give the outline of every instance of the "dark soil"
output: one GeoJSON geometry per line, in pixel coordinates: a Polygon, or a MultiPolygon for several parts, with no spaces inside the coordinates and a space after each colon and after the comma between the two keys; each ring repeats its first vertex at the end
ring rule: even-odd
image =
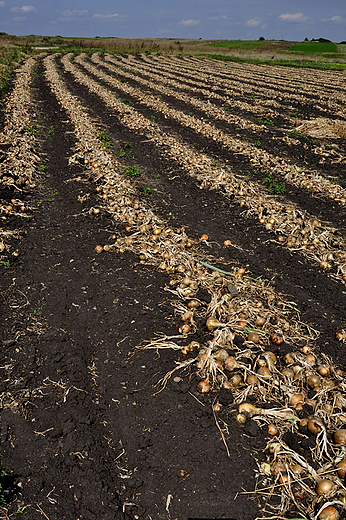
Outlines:
{"type": "MultiPolygon", "coordinates": [[[[34,88],[38,121],[43,132],[42,147],[48,169],[38,191],[27,196],[37,208],[29,221],[19,222],[25,235],[17,247],[20,254],[2,274],[1,291],[1,389],[3,393],[2,428],[2,466],[12,475],[1,481],[10,514],[24,507],[23,519],[86,520],[135,519],[156,520],[221,519],[252,520],[259,514],[256,495],[242,493],[254,489],[256,460],[262,460],[267,439],[254,422],[249,421],[244,429],[234,419],[232,402],[227,402],[228,413],[230,458],[220,437],[208,399],[197,396],[195,379],[187,373],[181,381],[170,381],[165,390],[159,393],[155,383],[172,368],[177,357],[175,352],[142,350],[131,355],[135,346],[161,332],[171,336],[177,333],[177,322],[165,288],[169,281],[168,277],[143,264],[132,253],[95,255],[94,247],[105,243],[121,228],[104,209],[96,217],[89,209],[100,205],[94,186],[81,167],[67,164],[75,143],[72,128],[65,113],[52,95],[39,68],[34,88]],[[54,135],[47,135],[50,126],[54,128],[54,135]]],[[[239,209],[220,194],[200,190],[189,176],[160,155],[153,145],[123,127],[114,116],[112,123],[104,106],[80,87],[79,94],[95,116],[101,118],[117,147],[131,139],[135,153],[134,161],[151,174],[150,183],[161,172],[151,199],[154,210],[175,225],[185,225],[192,236],[208,233],[215,244],[212,250],[226,266],[232,262],[250,263],[253,275],[270,278],[276,273],[274,285],[298,305],[303,319],[322,331],[317,346],[341,364],[344,360],[341,344],[335,340],[335,331],[345,323],[346,294],[344,288],[296,255],[280,249],[271,242],[271,235],[262,231],[255,222],[242,216],[239,209]],[[220,247],[230,230],[232,237],[243,250],[233,249],[228,253],[220,247]]],[[[10,218],[2,224],[9,227],[15,224],[10,218]]]]}

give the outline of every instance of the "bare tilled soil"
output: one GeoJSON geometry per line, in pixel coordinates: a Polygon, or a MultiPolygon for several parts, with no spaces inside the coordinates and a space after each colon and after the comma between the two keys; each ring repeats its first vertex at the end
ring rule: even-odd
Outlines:
{"type": "Polygon", "coordinates": [[[204,59],[151,56],[113,56],[100,54],[31,57],[18,69],[11,94],[4,104],[0,145],[1,189],[0,267],[1,271],[1,437],[0,518],[17,517],[56,520],[122,519],[169,520],[339,519],[345,518],[346,415],[345,370],[346,314],[345,155],[343,74],[281,69],[270,67],[218,63],[204,59]],[[322,117],[317,130],[327,136],[312,137],[294,129],[304,121],[322,117]],[[340,133],[329,136],[332,122],[337,120],[340,133]]]}

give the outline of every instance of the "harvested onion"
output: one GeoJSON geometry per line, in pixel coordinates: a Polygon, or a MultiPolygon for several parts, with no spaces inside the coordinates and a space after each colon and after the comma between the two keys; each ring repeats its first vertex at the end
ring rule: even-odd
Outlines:
{"type": "Polygon", "coordinates": [[[248,335],[247,340],[256,344],[259,343],[259,334],[255,332],[250,332],[248,335]]]}
{"type": "Polygon", "coordinates": [[[238,410],[239,413],[244,415],[251,416],[260,413],[260,409],[253,405],[253,404],[244,402],[246,403],[240,403],[238,410]]]}
{"type": "Polygon", "coordinates": [[[321,495],[325,495],[329,494],[334,487],[334,483],[331,480],[327,479],[322,479],[318,484],[316,490],[317,494],[321,495]]]}
{"type": "Polygon", "coordinates": [[[271,373],[269,369],[267,367],[263,366],[257,370],[257,374],[263,379],[269,379],[271,377],[271,373]]]}
{"type": "Polygon", "coordinates": [[[210,390],[210,384],[208,380],[209,379],[205,379],[205,380],[200,381],[197,386],[198,391],[201,393],[208,393],[210,390]]]}
{"type": "Polygon", "coordinates": [[[310,432],[316,435],[322,431],[323,425],[322,421],[316,417],[312,416],[311,415],[308,419],[307,426],[310,432]]]}
{"type": "Polygon", "coordinates": [[[209,317],[206,321],[206,325],[208,330],[211,331],[216,329],[223,325],[217,319],[213,317],[209,317]]]}
{"type": "Polygon", "coordinates": [[[234,369],[236,364],[236,360],[235,357],[231,356],[228,356],[226,360],[225,359],[224,368],[229,371],[230,371],[234,369]]]}
{"type": "Polygon", "coordinates": [[[274,333],[273,335],[272,333],[271,339],[272,343],[278,346],[282,344],[283,340],[282,336],[276,333],[274,333]]]}
{"type": "Polygon", "coordinates": [[[332,506],[328,506],[322,510],[318,517],[319,520],[339,520],[339,514],[336,508],[332,506]]]}
{"type": "Polygon", "coordinates": [[[339,462],[337,466],[337,472],[340,478],[343,479],[345,478],[346,472],[346,460],[344,459],[339,462]]]}
{"type": "Polygon", "coordinates": [[[336,444],[346,445],[346,429],[338,429],[334,434],[334,440],[336,444]]]}

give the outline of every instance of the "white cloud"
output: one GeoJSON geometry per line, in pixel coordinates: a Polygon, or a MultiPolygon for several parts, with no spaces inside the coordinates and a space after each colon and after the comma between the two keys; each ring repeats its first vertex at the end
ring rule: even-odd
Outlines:
{"type": "Polygon", "coordinates": [[[199,25],[200,21],[201,20],[192,19],[188,19],[186,20],[182,20],[178,23],[181,25],[188,26],[195,26],[199,25]]]}
{"type": "Polygon", "coordinates": [[[308,16],[307,18],[303,13],[299,12],[301,13],[286,13],[282,14],[278,17],[280,21],[285,22],[303,22],[308,20],[308,16]]]}
{"type": "Polygon", "coordinates": [[[246,21],[246,25],[250,27],[256,27],[260,25],[262,21],[261,19],[257,18],[253,18],[246,21]]]}
{"type": "Polygon", "coordinates": [[[327,18],[321,20],[324,22],[341,23],[343,20],[341,16],[337,15],[327,18]]]}
{"type": "Polygon", "coordinates": [[[27,18],[24,16],[20,17],[15,17],[13,18],[13,22],[19,23],[24,22],[27,18]]]}
{"type": "Polygon", "coordinates": [[[25,5],[20,7],[16,6],[11,8],[12,11],[16,12],[20,11],[24,13],[27,13],[37,11],[37,10],[34,6],[30,5],[25,5]]]}
{"type": "Polygon", "coordinates": [[[120,21],[124,19],[125,18],[124,15],[120,15],[120,14],[115,13],[113,14],[104,14],[106,15],[100,14],[94,14],[93,17],[95,19],[107,21],[120,21]]]}
{"type": "Polygon", "coordinates": [[[5,1],[1,0],[0,3],[0,7],[6,6],[5,5],[5,1]]]}

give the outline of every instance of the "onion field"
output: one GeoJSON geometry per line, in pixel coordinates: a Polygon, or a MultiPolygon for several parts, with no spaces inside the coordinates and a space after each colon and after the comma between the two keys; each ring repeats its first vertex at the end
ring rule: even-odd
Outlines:
{"type": "Polygon", "coordinates": [[[91,53],[43,54],[25,59],[17,71],[11,91],[5,101],[0,139],[1,189],[0,263],[2,272],[3,340],[2,439],[3,466],[8,468],[2,519],[21,509],[25,518],[186,520],[200,518],[335,520],[346,518],[346,408],[345,357],[346,329],[346,151],[345,73],[218,61],[199,57],[141,54],[126,54],[91,53]]]}

